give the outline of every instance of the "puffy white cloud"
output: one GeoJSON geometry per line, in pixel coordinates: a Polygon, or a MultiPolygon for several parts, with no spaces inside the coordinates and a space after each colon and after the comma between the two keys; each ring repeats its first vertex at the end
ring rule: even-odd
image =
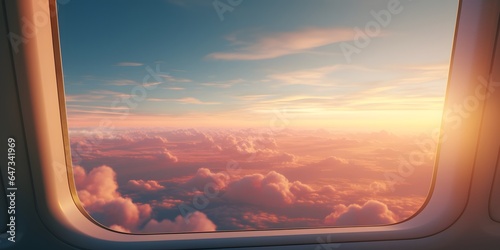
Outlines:
{"type": "Polygon", "coordinates": [[[392,212],[384,203],[374,200],[369,200],[361,206],[357,204],[352,204],[348,206],[342,204],[334,207],[334,211],[332,213],[325,217],[324,223],[328,225],[341,226],[370,225],[380,225],[396,223],[398,219],[397,215],[392,212]]]}
{"type": "Polygon", "coordinates": [[[87,175],[83,168],[75,165],[74,170],[75,180],[80,201],[87,211],[94,218],[105,226],[111,226],[120,227],[129,231],[134,231],[137,226],[149,218],[152,210],[149,204],[137,204],[127,197],[123,197],[117,191],[118,186],[115,179],[116,174],[112,168],[108,166],[102,166],[92,169],[87,175]]]}
{"type": "Polygon", "coordinates": [[[165,149],[163,149],[161,154],[159,154],[159,158],[166,161],[168,163],[175,163],[179,161],[178,158],[179,157],[174,156],[169,150],[165,149]]]}
{"type": "Polygon", "coordinates": [[[187,215],[188,220],[180,215],[176,217],[173,221],[169,220],[165,220],[159,221],[153,219],[148,222],[140,232],[146,233],[175,232],[202,232],[215,231],[217,227],[204,213],[198,211],[187,215]]]}
{"type": "Polygon", "coordinates": [[[116,231],[126,233],[131,233],[131,231],[121,226],[117,225],[111,225],[109,228],[116,231]]]}
{"type": "Polygon", "coordinates": [[[104,165],[93,169],[87,175],[84,169],[79,166],[75,166],[74,169],[75,183],[78,190],[79,197],[84,206],[89,206],[93,204],[100,203],[105,203],[113,200],[120,197],[120,193],[116,192],[118,186],[115,180],[116,175],[112,168],[104,165]]]}
{"type": "Polygon", "coordinates": [[[133,203],[131,199],[122,197],[118,197],[114,199],[104,203],[95,203],[84,207],[91,213],[91,215],[95,218],[101,223],[107,226],[112,225],[116,225],[121,226],[130,230],[136,226],[139,221],[140,213],[138,205],[133,203]]]}
{"type": "Polygon", "coordinates": [[[345,159],[335,156],[330,156],[318,162],[318,165],[323,166],[327,166],[331,168],[332,167],[345,166],[349,164],[349,161],[345,159]]]}
{"type": "Polygon", "coordinates": [[[214,185],[220,190],[225,188],[230,178],[229,175],[224,172],[218,173],[212,173],[209,169],[205,168],[201,168],[199,169],[198,169],[196,174],[188,181],[187,181],[185,185],[189,186],[193,186],[197,188],[199,190],[204,190],[204,189],[207,184],[214,185]]]}
{"type": "Polygon", "coordinates": [[[135,191],[156,191],[164,189],[165,187],[159,184],[157,181],[153,180],[146,180],[148,181],[140,180],[129,180],[127,184],[128,189],[135,191]]]}
{"type": "Polygon", "coordinates": [[[390,187],[390,186],[387,182],[377,181],[373,181],[369,186],[370,190],[374,193],[376,194],[381,193],[385,193],[391,190],[390,187]]]}
{"type": "Polygon", "coordinates": [[[224,197],[231,200],[246,203],[258,205],[273,206],[281,206],[294,203],[299,198],[308,195],[314,191],[312,188],[298,181],[291,182],[284,176],[274,171],[272,171],[265,175],[257,174],[247,175],[238,180],[229,183],[225,193],[224,197]]]}

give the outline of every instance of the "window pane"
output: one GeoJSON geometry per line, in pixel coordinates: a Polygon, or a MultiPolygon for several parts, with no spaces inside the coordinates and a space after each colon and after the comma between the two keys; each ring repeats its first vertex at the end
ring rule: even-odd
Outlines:
{"type": "Polygon", "coordinates": [[[60,35],[63,61],[67,113],[75,184],[81,204],[96,221],[114,230],[136,233],[189,232],[280,229],[393,224],[408,219],[422,207],[430,189],[448,74],[458,1],[412,1],[256,0],[250,1],[206,0],[119,1],[73,0],[59,7],[60,35]]]}

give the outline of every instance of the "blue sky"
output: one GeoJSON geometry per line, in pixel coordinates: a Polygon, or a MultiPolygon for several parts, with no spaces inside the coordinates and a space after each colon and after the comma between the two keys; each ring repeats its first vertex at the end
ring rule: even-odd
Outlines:
{"type": "MultiPolygon", "coordinates": [[[[69,121],[74,126],[96,126],[103,117],[120,116],[126,108],[128,119],[117,121],[117,125],[150,126],[193,126],[220,127],[265,126],[274,110],[285,110],[294,116],[297,128],[315,126],[340,129],[366,123],[368,118],[377,130],[389,126],[397,128],[425,117],[429,119],[425,126],[435,126],[440,120],[457,10],[457,1],[400,1],[398,14],[391,14],[390,21],[385,27],[379,23],[380,30],[370,37],[370,42],[347,60],[341,49],[342,44],[354,45],[357,28],[364,32],[368,23],[378,22],[371,13],[387,12],[390,1],[276,0],[246,0],[223,14],[224,20],[220,19],[212,0],[113,1],[73,0],[68,4],[59,6],[60,35],[69,121]],[[157,71],[162,80],[153,88],[145,90],[144,98],[134,98],[134,87],[141,86],[149,75],[148,68],[157,71]],[[112,103],[127,98],[134,103],[130,105],[112,103]]],[[[148,77],[148,83],[154,83],[154,79],[148,77]]]]}

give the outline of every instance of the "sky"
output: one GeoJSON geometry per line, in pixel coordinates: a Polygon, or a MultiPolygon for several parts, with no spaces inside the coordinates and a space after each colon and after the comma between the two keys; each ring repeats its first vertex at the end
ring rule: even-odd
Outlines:
{"type": "Polygon", "coordinates": [[[112,118],[114,126],[199,127],[265,127],[269,116],[281,109],[294,116],[293,127],[344,129],[348,127],[363,130],[365,121],[371,120],[376,129],[408,130],[439,125],[447,79],[457,8],[457,1],[399,1],[393,6],[390,1],[277,0],[269,1],[259,0],[243,1],[235,7],[224,1],[182,0],[148,1],[75,1],[59,7],[60,35],[69,122],[72,126],[85,127],[95,126],[105,118],[112,118]],[[216,9],[214,2],[220,3],[216,9]]]}
{"type": "Polygon", "coordinates": [[[66,104],[74,179],[80,201],[86,210],[97,222],[114,230],[133,233],[167,233],[377,225],[393,224],[411,218],[424,204],[431,186],[438,143],[433,132],[440,127],[447,82],[458,5],[457,1],[372,0],[368,1],[300,0],[205,0],[118,1],[72,0],[58,8],[66,104]]]}

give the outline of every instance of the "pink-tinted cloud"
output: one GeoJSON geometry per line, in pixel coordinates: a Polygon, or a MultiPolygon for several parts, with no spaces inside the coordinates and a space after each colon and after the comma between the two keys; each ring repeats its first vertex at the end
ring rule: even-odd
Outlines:
{"type": "Polygon", "coordinates": [[[140,223],[145,221],[150,217],[152,210],[149,204],[136,204],[129,198],[123,197],[117,191],[118,186],[115,179],[117,174],[108,166],[102,166],[92,169],[87,175],[83,168],[79,166],[74,167],[75,182],[78,192],[79,199],[87,211],[96,219],[101,223],[107,226],[115,225],[129,231],[133,231],[140,223]]]}
{"type": "Polygon", "coordinates": [[[242,214],[241,219],[242,221],[246,221],[248,224],[252,224],[253,228],[263,229],[267,228],[271,224],[278,224],[281,222],[286,221],[289,219],[284,216],[280,216],[275,214],[263,212],[246,212],[242,214]]]}
{"type": "Polygon", "coordinates": [[[96,136],[92,135],[84,134],[72,137],[72,155],[77,158],[92,159],[136,159],[134,160],[160,161],[165,164],[178,162],[180,160],[167,148],[172,145],[165,137],[146,135],[142,133],[121,132],[114,134],[109,134],[96,136]]]}
{"type": "Polygon", "coordinates": [[[390,224],[394,223],[398,221],[398,217],[388,208],[386,204],[375,200],[369,200],[361,206],[357,204],[352,204],[348,206],[342,204],[334,207],[334,211],[326,217],[324,221],[326,225],[343,226],[370,225],[379,225],[390,224]]]}
{"type": "Polygon", "coordinates": [[[70,132],[72,144],[88,149],[83,166],[98,166],[105,164],[120,166],[114,169],[103,166],[95,168],[87,174],[83,168],[74,167],[75,179],[81,200],[94,218],[105,225],[121,227],[132,232],[138,232],[153,216],[158,225],[167,217],[175,224],[175,214],[180,203],[191,205],[194,195],[203,195],[206,187],[219,189],[217,197],[209,197],[209,206],[203,211],[220,230],[311,226],[328,225],[342,225],[359,213],[366,213],[382,206],[364,204],[368,200],[378,201],[390,208],[389,212],[378,215],[379,223],[389,223],[407,218],[420,208],[428,191],[428,182],[432,174],[432,165],[418,166],[412,175],[405,178],[390,190],[384,173],[398,173],[399,156],[407,154],[418,147],[414,142],[416,137],[398,136],[387,132],[361,133],[349,133],[287,129],[278,134],[268,134],[265,129],[218,130],[202,129],[169,129],[129,130],[122,129],[102,136],[93,135],[91,131],[80,130],[70,132]],[[224,206],[235,207],[234,221],[214,212],[224,206]],[[225,168],[230,161],[239,164],[239,172],[232,172],[225,168]],[[124,184],[118,189],[115,170],[118,174],[118,183],[124,184]],[[97,138],[94,142],[85,138],[97,138]],[[198,191],[192,193],[193,187],[198,191]]]}
{"type": "Polygon", "coordinates": [[[151,180],[143,181],[145,180],[129,180],[127,184],[127,188],[134,191],[156,191],[160,190],[165,189],[165,187],[159,184],[157,181],[151,180]]]}
{"type": "Polygon", "coordinates": [[[109,227],[110,229],[120,232],[127,233],[131,233],[131,231],[121,226],[117,225],[113,225],[109,227]]]}
{"type": "Polygon", "coordinates": [[[177,156],[173,155],[170,151],[164,148],[162,154],[159,154],[159,158],[165,160],[165,162],[170,163],[175,163],[179,161],[177,156]]]}
{"type": "Polygon", "coordinates": [[[318,162],[318,165],[324,166],[328,166],[329,168],[336,167],[347,166],[349,163],[350,162],[346,159],[340,157],[334,156],[330,156],[318,162]]]}
{"type": "Polygon", "coordinates": [[[151,212],[151,208],[149,204],[141,204],[143,205],[136,204],[129,198],[117,197],[117,198],[104,203],[96,203],[85,206],[85,209],[95,218],[101,223],[106,226],[113,225],[118,225],[123,227],[133,232],[140,222],[145,221],[149,218],[151,212]]]}
{"type": "Polygon", "coordinates": [[[197,211],[193,213],[188,215],[187,215],[189,220],[187,220],[180,215],[175,218],[174,221],[169,220],[165,220],[159,221],[152,219],[146,224],[142,230],[143,233],[173,232],[204,232],[215,231],[217,227],[204,213],[197,211]]]}
{"type": "Polygon", "coordinates": [[[386,193],[390,191],[391,191],[390,186],[387,182],[379,181],[373,181],[369,186],[370,190],[374,193],[377,194],[382,193],[386,193]]]}
{"type": "MultiPolygon", "coordinates": [[[[107,166],[98,167],[93,169],[87,174],[85,170],[79,166],[75,166],[74,169],[76,185],[78,189],[79,198],[87,211],[95,219],[100,223],[114,230],[122,232],[138,232],[149,233],[172,232],[192,232],[215,231],[216,225],[201,212],[195,212],[188,215],[189,220],[188,224],[182,216],[178,216],[174,221],[167,220],[163,220],[159,222],[155,219],[151,219],[152,209],[149,204],[140,204],[134,203],[129,197],[123,197],[117,191],[118,186],[115,180],[116,174],[113,169],[107,166]],[[140,226],[146,223],[142,230],[140,226]]],[[[139,191],[148,190],[159,190],[165,188],[155,181],[131,180],[126,185],[139,191]]],[[[170,208],[183,202],[179,200],[168,199],[157,205],[170,208]]]]}
{"type": "Polygon", "coordinates": [[[87,174],[83,168],[79,166],[75,166],[74,169],[75,181],[78,191],[80,199],[84,206],[89,206],[93,204],[100,203],[105,203],[113,200],[120,197],[120,194],[116,191],[118,186],[115,180],[116,174],[113,169],[108,166],[103,166],[96,168],[92,170],[87,174]]]}
{"type": "Polygon", "coordinates": [[[291,182],[284,176],[274,171],[272,171],[265,175],[257,174],[247,175],[238,180],[232,182],[228,185],[224,197],[231,200],[251,204],[269,206],[274,207],[288,205],[293,203],[298,199],[307,195],[314,191],[312,188],[298,181],[291,182]]]}
{"type": "Polygon", "coordinates": [[[292,54],[296,54],[306,52],[324,46],[343,41],[351,40],[353,36],[353,31],[348,29],[328,28],[308,28],[291,32],[283,32],[258,36],[252,41],[242,41],[234,35],[226,37],[229,41],[236,45],[244,45],[234,52],[218,52],[210,54],[206,57],[216,60],[255,60],[270,59],[292,54]]]}
{"type": "Polygon", "coordinates": [[[159,102],[171,102],[183,104],[187,104],[206,105],[217,105],[222,103],[216,102],[212,102],[202,101],[196,98],[192,97],[184,97],[186,98],[172,99],[166,99],[152,98],[148,99],[148,101],[159,102]]]}
{"type": "Polygon", "coordinates": [[[187,182],[186,181],[186,185],[191,186],[198,188],[198,190],[204,190],[205,186],[205,185],[209,184],[213,185],[212,184],[220,190],[225,188],[227,185],[229,181],[229,175],[224,172],[220,173],[212,173],[209,169],[205,168],[200,168],[194,176],[187,182]]]}
{"type": "Polygon", "coordinates": [[[160,74],[160,78],[161,77],[167,81],[173,83],[189,83],[193,81],[191,79],[181,78],[177,78],[169,74],[160,74]]]}
{"type": "MultiPolygon", "coordinates": [[[[324,67],[306,70],[295,71],[275,74],[269,76],[270,79],[281,83],[293,85],[297,84],[302,85],[331,86],[333,82],[327,78],[329,74],[335,72],[338,68],[338,66],[327,66],[329,67],[324,67]]],[[[325,100],[331,100],[331,98],[323,98],[325,100]]],[[[310,99],[308,98],[302,98],[305,99],[310,99]]]]}
{"type": "Polygon", "coordinates": [[[155,207],[165,208],[166,209],[170,209],[174,208],[183,203],[183,201],[178,199],[174,199],[168,198],[167,199],[163,199],[163,200],[159,202],[157,201],[153,201],[151,205],[155,207]]]}

